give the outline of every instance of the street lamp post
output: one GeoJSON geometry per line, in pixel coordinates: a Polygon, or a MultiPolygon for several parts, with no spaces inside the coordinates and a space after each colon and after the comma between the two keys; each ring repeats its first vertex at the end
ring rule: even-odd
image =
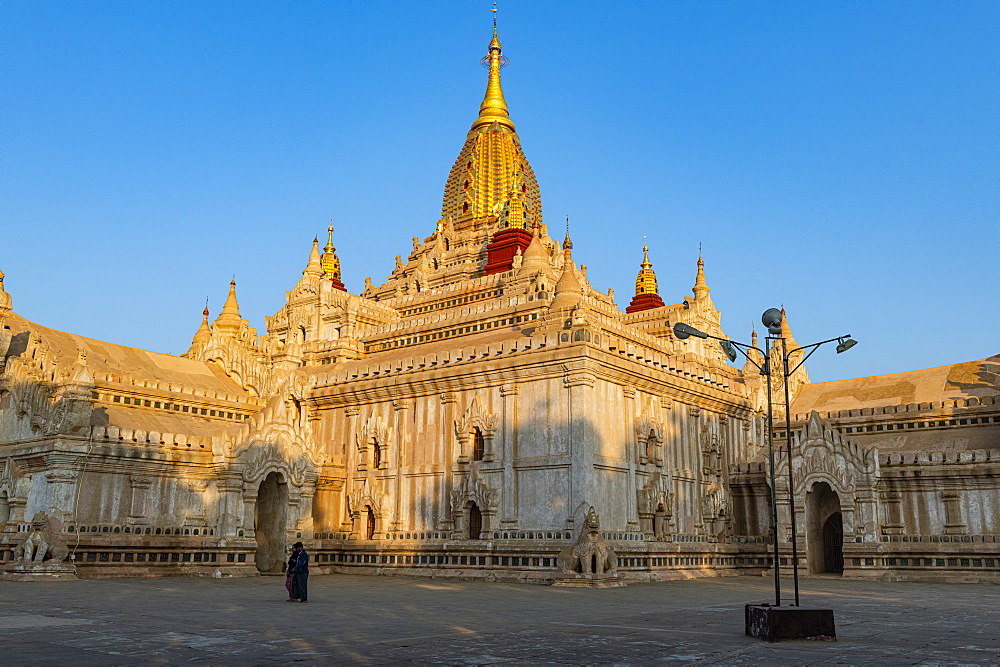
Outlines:
{"type": "MultiPolygon", "coordinates": [[[[843,353],[858,343],[847,334],[846,335],[793,349],[789,351],[787,347],[787,341],[784,337],[780,338],[782,345],[782,381],[784,390],[785,406],[785,429],[786,453],[788,464],[789,504],[790,511],[793,575],[795,607],[800,605],[799,591],[797,541],[796,514],[793,483],[790,396],[789,379],[819,347],[827,343],[838,341],[837,353],[843,353]],[[790,354],[810,350],[793,368],[789,369],[790,354]]],[[[781,315],[778,310],[779,326],[781,315]]]]}
{"type": "Polygon", "coordinates": [[[789,350],[781,328],[783,316],[780,310],[772,308],[763,313],[762,322],[768,330],[764,350],[753,346],[708,334],[684,323],[676,323],[673,328],[674,335],[681,340],[694,336],[700,338],[718,340],[730,361],[736,361],[738,351],[765,376],[767,384],[767,424],[766,437],[768,448],[771,506],[771,522],[773,541],[773,557],[775,596],[775,606],[781,607],[780,572],[780,554],[778,534],[776,484],[773,439],[774,431],[772,381],[774,371],[771,357],[772,341],[781,340],[781,365],[779,370],[784,388],[785,408],[785,447],[788,464],[789,501],[794,592],[794,606],[800,606],[798,572],[797,533],[793,478],[789,379],[819,347],[827,343],[838,341],[837,353],[842,353],[857,344],[849,334],[789,350]],[[790,355],[809,350],[790,370],[789,365],[790,355]],[[762,354],[762,364],[758,362],[747,353],[751,349],[762,354]]]}

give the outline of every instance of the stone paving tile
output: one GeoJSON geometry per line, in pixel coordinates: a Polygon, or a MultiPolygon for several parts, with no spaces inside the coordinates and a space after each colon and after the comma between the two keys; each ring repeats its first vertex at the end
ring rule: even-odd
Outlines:
{"type": "Polygon", "coordinates": [[[641,664],[657,662],[720,664],[1000,664],[1000,639],[998,635],[1000,587],[953,584],[879,583],[818,579],[802,581],[804,604],[834,608],[839,641],[769,644],[743,636],[743,603],[767,601],[772,592],[769,580],[745,577],[632,585],[623,589],[557,589],[544,586],[411,578],[336,575],[312,577],[310,605],[285,604],[281,578],[228,579],[162,579],[11,583],[0,584],[0,661],[5,663],[72,664],[288,663],[565,664],[641,664]]]}

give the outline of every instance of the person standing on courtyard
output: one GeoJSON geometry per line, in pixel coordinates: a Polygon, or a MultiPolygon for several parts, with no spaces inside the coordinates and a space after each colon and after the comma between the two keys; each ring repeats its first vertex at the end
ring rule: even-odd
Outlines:
{"type": "Polygon", "coordinates": [[[295,573],[294,569],[297,562],[297,552],[293,546],[287,563],[285,587],[286,587],[289,596],[287,600],[290,602],[295,601],[294,587],[295,573]]]}
{"type": "Polygon", "coordinates": [[[301,603],[308,603],[307,585],[309,572],[308,568],[309,556],[304,547],[302,542],[295,542],[294,547],[296,556],[296,560],[294,568],[293,591],[293,599],[301,603]]]}

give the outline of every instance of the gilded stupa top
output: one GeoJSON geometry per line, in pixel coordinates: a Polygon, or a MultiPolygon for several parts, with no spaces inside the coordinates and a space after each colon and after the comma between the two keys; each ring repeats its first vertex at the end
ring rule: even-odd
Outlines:
{"type": "Polygon", "coordinates": [[[321,264],[324,278],[330,278],[339,281],[341,280],[341,271],[339,259],[336,255],[333,243],[333,227],[332,220],[328,228],[328,238],[327,243],[323,249],[323,253],[321,257],[321,264]]]}
{"type": "Polygon", "coordinates": [[[641,268],[637,275],[635,286],[635,296],[647,294],[655,295],[659,293],[655,274],[648,256],[648,246],[644,241],[643,252],[643,260],[641,264],[641,268]]]}
{"type": "Polygon", "coordinates": [[[497,33],[494,14],[494,28],[487,55],[483,60],[489,67],[487,86],[476,120],[472,124],[465,143],[449,174],[444,193],[441,219],[453,218],[456,230],[467,228],[473,220],[504,217],[505,226],[528,229],[534,224],[541,224],[541,200],[537,180],[522,150],[504,95],[501,83],[501,68],[506,62],[497,33]]]}

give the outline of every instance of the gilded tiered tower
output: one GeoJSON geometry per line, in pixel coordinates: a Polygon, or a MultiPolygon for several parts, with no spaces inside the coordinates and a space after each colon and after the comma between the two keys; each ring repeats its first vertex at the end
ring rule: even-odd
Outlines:
{"type": "Polygon", "coordinates": [[[486,274],[508,270],[518,249],[524,251],[531,239],[530,227],[543,223],[540,192],[535,175],[525,156],[508,109],[501,85],[501,67],[507,62],[502,53],[502,47],[495,27],[488,49],[489,74],[487,88],[477,119],[473,123],[463,147],[447,179],[442,206],[442,220],[449,220],[457,232],[485,227],[493,234],[489,260],[484,270],[486,274]]]}
{"type": "Polygon", "coordinates": [[[635,295],[626,310],[627,314],[661,307],[665,305],[658,293],[657,280],[650,261],[648,245],[644,242],[643,251],[643,259],[640,270],[637,275],[635,287],[635,295]]]}

